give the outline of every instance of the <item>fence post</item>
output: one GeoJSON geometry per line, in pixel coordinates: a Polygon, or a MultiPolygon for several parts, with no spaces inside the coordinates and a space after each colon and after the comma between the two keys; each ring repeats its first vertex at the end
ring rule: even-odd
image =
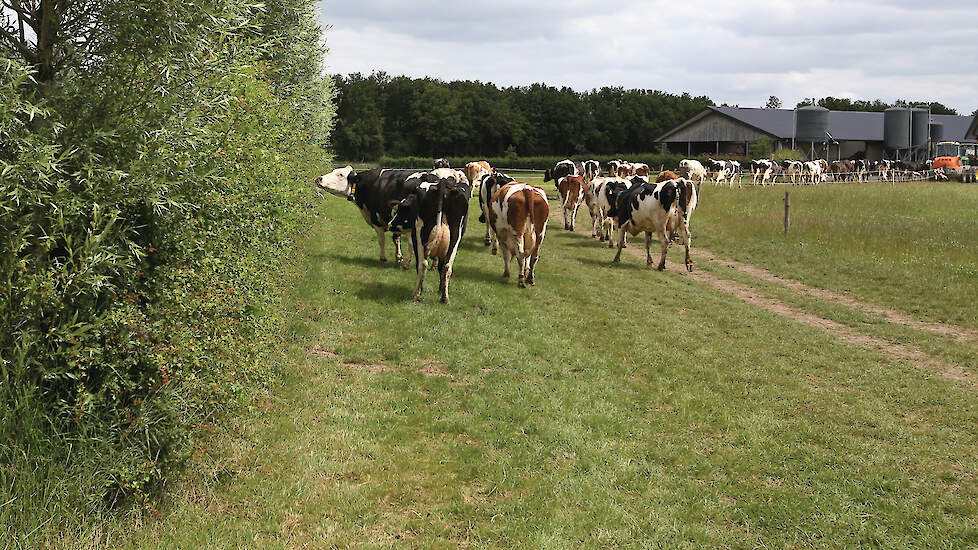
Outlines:
{"type": "Polygon", "coordinates": [[[786,236],[789,233],[790,221],[790,193],[786,191],[784,199],[784,205],[785,209],[784,212],[784,230],[786,236]]]}

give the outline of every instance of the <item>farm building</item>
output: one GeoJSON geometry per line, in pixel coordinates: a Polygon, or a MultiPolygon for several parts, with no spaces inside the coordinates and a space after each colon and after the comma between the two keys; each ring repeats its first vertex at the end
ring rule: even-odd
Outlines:
{"type": "MultiPolygon", "coordinates": [[[[691,155],[702,154],[748,155],[751,145],[764,136],[771,140],[774,151],[794,146],[806,153],[812,149],[810,142],[796,138],[796,121],[803,110],[726,107],[707,107],[692,118],[667,132],[655,141],[665,143],[671,152],[691,155]]],[[[861,157],[873,160],[892,157],[884,143],[884,118],[886,114],[881,112],[832,111],[816,108],[807,108],[822,111],[827,118],[827,131],[831,138],[823,138],[813,145],[816,156],[833,159],[861,157]]],[[[971,116],[931,115],[931,134],[935,141],[975,141],[976,129],[971,116]]]]}

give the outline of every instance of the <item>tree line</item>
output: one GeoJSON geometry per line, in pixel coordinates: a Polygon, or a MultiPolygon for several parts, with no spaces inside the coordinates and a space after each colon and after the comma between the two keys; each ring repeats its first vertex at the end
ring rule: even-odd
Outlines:
{"type": "Polygon", "coordinates": [[[609,154],[652,151],[654,147],[652,140],[714,103],[708,96],[679,95],[653,90],[606,87],[583,92],[540,84],[504,87],[475,81],[444,81],[432,78],[393,77],[381,71],[367,76],[359,73],[334,77],[337,94],[337,123],[332,142],[336,157],[346,160],[376,160],[383,156],[523,156],[609,154]]]}

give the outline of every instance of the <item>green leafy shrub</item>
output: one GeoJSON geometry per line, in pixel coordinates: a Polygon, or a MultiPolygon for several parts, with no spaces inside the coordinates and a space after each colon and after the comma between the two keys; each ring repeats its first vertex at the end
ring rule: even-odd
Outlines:
{"type": "Polygon", "coordinates": [[[780,163],[786,160],[802,161],[806,160],[804,156],[800,151],[793,149],[783,149],[776,152],[771,156],[773,160],[780,163]]]}
{"type": "Polygon", "coordinates": [[[274,376],[271,352],[282,331],[281,296],[299,240],[312,215],[312,179],[330,161],[324,150],[333,119],[331,81],[321,77],[323,46],[312,0],[272,0],[263,6],[211,0],[177,5],[149,2],[109,4],[94,12],[88,52],[65,49],[60,55],[71,78],[48,74],[0,47],[0,323],[7,329],[0,332],[0,503],[0,540],[20,540],[18,531],[82,509],[91,511],[153,495],[189,453],[195,434],[224,409],[236,407],[274,376]]]}

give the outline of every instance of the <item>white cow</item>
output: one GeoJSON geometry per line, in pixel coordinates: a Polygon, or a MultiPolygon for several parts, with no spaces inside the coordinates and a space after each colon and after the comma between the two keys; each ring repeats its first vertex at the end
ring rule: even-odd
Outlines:
{"type": "Polygon", "coordinates": [[[707,178],[707,172],[704,166],[697,160],[685,159],[680,162],[679,175],[684,178],[689,179],[695,182],[704,182],[707,178]]]}

